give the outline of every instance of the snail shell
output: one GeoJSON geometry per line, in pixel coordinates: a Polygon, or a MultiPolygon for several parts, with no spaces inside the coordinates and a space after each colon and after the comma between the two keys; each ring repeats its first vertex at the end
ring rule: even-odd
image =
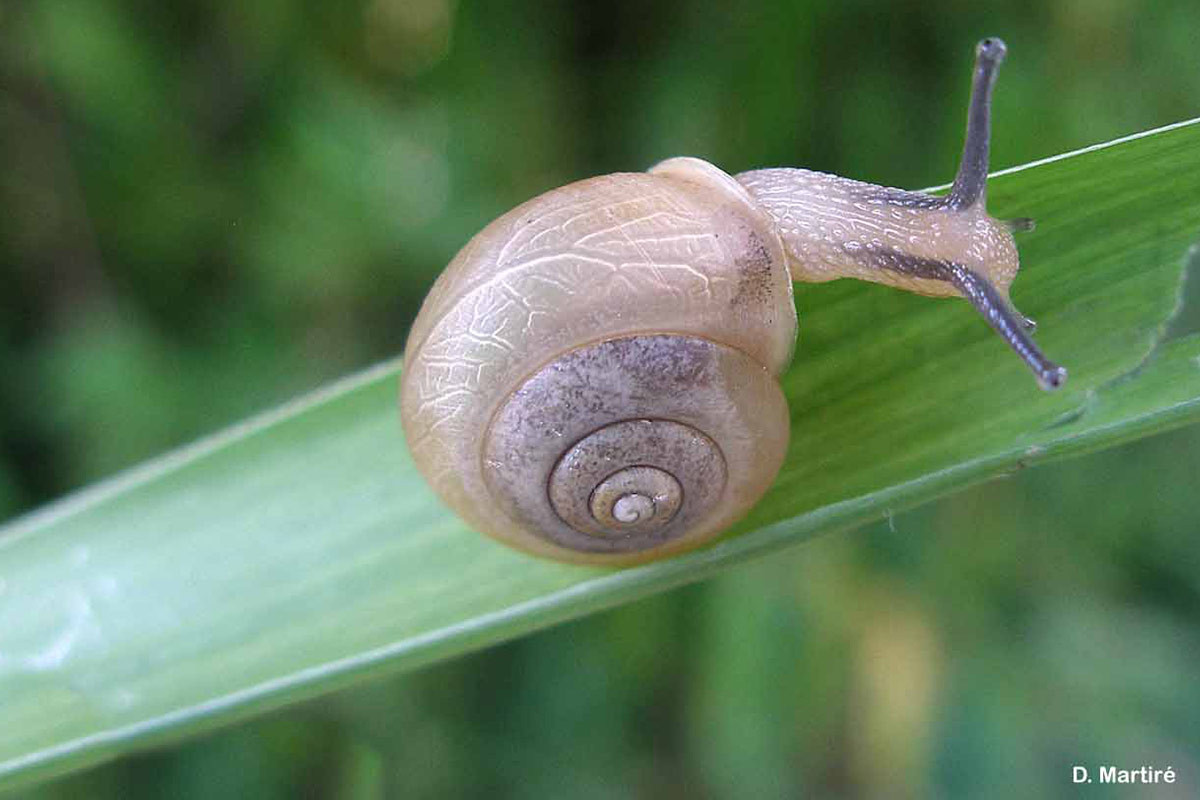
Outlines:
{"type": "Polygon", "coordinates": [[[707,541],[745,513],[764,494],[781,465],[788,438],[788,411],[776,378],[791,360],[797,327],[789,270],[776,226],[736,180],[700,159],[676,158],[643,173],[619,173],[580,181],[541,195],[496,220],[468,243],[435,283],[410,333],[401,388],[402,421],[415,462],[442,499],[472,526],[525,551],[571,562],[623,564],[660,557],[707,541]]]}

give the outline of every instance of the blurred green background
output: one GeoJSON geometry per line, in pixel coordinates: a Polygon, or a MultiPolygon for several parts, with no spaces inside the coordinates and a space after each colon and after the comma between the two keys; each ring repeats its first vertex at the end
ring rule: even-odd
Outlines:
{"type": "MultiPolygon", "coordinates": [[[[1005,167],[1200,114],[1200,7],[1192,0],[1053,0],[976,5],[958,2],[483,2],[479,0],[372,0],[347,3],[61,0],[0,3],[0,520],[399,351],[425,290],[454,252],[492,217],[544,190],[597,172],[642,169],[670,155],[702,155],[729,170],[792,164],[913,189],[950,180],[960,148],[974,41],[999,34],[1011,48],[997,88],[992,166],[1005,167]]],[[[43,786],[29,797],[206,797],[1056,797],[1070,793],[1070,765],[1173,766],[1184,781],[1154,797],[1200,795],[1200,598],[1200,430],[1193,428],[1071,462],[1036,468],[693,586],[427,670],[340,694],[43,786]]]]}

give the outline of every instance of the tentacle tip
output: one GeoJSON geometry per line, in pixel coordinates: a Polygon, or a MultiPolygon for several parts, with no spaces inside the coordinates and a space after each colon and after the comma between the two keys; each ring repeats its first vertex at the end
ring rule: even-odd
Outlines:
{"type": "Polygon", "coordinates": [[[1045,391],[1053,391],[1061,387],[1066,381],[1068,373],[1066,369],[1060,366],[1053,365],[1038,374],[1038,383],[1040,388],[1045,391]]]}
{"type": "Polygon", "coordinates": [[[997,37],[987,37],[979,42],[976,49],[976,56],[982,61],[986,61],[999,64],[1005,57],[1007,52],[1007,48],[1003,40],[997,37]]]}
{"type": "Polygon", "coordinates": [[[1006,220],[1002,223],[1012,233],[1033,231],[1036,227],[1034,218],[1024,217],[1006,220]]]}

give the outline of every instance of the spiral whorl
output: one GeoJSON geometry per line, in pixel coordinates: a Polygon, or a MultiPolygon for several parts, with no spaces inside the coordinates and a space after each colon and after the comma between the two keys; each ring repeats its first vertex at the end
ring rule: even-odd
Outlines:
{"type": "Polygon", "coordinates": [[[496,413],[485,440],[484,476],[497,507],[561,556],[574,552],[578,561],[628,561],[668,549],[680,549],[719,532],[757,500],[772,478],[786,443],[786,406],[770,371],[739,351],[696,337],[657,334],[597,342],[560,355],[528,378],[496,413]]]}
{"type": "Polygon", "coordinates": [[[667,530],[688,498],[688,513],[694,515],[721,495],[726,479],[725,461],[718,447],[704,434],[690,426],[666,420],[630,420],[613,423],[583,438],[565,453],[555,467],[548,484],[549,499],[560,519],[576,531],[600,537],[639,537],[650,541],[667,530]]]}
{"type": "MultiPolygon", "coordinates": [[[[589,505],[591,516],[605,531],[632,532],[661,528],[673,518],[683,500],[683,491],[677,480],[667,471],[648,466],[634,466],[619,471],[605,478],[592,493],[589,505]]],[[[556,507],[562,517],[563,508],[556,507]]]]}

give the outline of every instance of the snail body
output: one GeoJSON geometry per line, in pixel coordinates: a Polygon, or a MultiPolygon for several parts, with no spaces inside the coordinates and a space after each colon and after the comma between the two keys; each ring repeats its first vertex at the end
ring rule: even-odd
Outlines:
{"type": "Polygon", "coordinates": [[[981,201],[986,177],[988,100],[1004,45],[993,39],[980,43],[963,166],[951,194],[941,197],[890,189],[797,168],[756,170],[733,176],[698,158],[672,158],[643,173],[619,173],[591,178],[549,191],[496,219],[467,244],[438,278],[409,334],[401,386],[402,421],[414,460],[441,498],[474,527],[533,554],[574,562],[623,564],[663,557],[706,542],[745,514],[769,487],[782,463],[788,440],[789,412],[777,379],[791,361],[797,330],[792,281],[821,281],[852,276],[935,296],[966,296],[1031,366],[1045,388],[1059,384],[1066,373],[1043,358],[1026,333],[1032,324],[1012,309],[1006,294],[1019,266],[1010,226],[988,217],[981,201]]]}

